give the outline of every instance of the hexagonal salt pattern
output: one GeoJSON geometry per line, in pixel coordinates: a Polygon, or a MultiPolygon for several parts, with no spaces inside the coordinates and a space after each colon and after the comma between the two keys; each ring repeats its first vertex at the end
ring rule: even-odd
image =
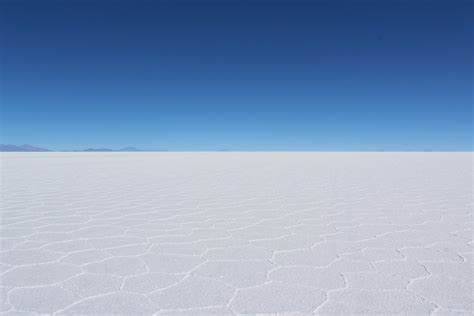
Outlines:
{"type": "Polygon", "coordinates": [[[156,153],[8,153],[1,156],[0,313],[10,314],[101,315],[121,314],[136,315],[309,314],[331,315],[348,314],[379,315],[473,315],[473,272],[472,153],[156,153]]]}

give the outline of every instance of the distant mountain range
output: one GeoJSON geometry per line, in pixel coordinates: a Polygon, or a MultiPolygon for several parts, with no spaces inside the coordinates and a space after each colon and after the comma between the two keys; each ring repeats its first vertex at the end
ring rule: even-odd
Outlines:
{"type": "MultiPolygon", "coordinates": [[[[54,151],[48,149],[34,146],[26,144],[22,145],[4,144],[0,144],[0,152],[49,152],[54,151]]],[[[143,150],[133,147],[126,147],[117,150],[106,148],[89,148],[81,150],[64,150],[62,151],[79,152],[138,152],[143,150]]],[[[155,150],[158,151],[164,151],[162,150],[155,150]]]]}
{"type": "Polygon", "coordinates": [[[51,151],[51,150],[26,144],[20,145],[4,144],[0,144],[0,151],[5,152],[46,152],[51,151]]]}

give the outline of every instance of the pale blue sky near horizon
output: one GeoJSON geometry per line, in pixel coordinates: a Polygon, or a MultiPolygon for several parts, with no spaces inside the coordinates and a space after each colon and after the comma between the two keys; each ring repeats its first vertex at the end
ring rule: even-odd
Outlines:
{"type": "Polygon", "coordinates": [[[314,150],[323,151],[394,150],[473,151],[472,2],[465,0],[332,0],[283,0],[225,1],[205,0],[155,1],[97,0],[45,1],[7,0],[0,4],[2,15],[2,72],[1,143],[30,144],[57,150],[106,147],[116,149],[127,146],[149,149],[184,150],[314,150]]]}

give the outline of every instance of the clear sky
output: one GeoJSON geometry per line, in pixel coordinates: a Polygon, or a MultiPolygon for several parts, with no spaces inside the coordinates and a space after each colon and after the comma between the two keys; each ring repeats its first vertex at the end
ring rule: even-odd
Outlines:
{"type": "Polygon", "coordinates": [[[55,149],[134,146],[145,149],[202,150],[472,150],[473,26],[472,1],[468,0],[286,0],[221,0],[217,1],[181,0],[96,0],[2,0],[1,4],[2,86],[2,143],[29,144],[55,149]]]}

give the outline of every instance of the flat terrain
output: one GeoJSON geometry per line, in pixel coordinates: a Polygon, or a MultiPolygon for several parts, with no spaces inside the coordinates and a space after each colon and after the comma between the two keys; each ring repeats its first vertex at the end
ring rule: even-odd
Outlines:
{"type": "Polygon", "coordinates": [[[182,153],[164,152],[160,153],[10,153],[1,155],[1,246],[0,259],[1,311],[8,313],[107,314],[195,314],[314,313],[323,315],[346,314],[417,314],[473,314],[473,178],[471,153],[182,153]]]}

